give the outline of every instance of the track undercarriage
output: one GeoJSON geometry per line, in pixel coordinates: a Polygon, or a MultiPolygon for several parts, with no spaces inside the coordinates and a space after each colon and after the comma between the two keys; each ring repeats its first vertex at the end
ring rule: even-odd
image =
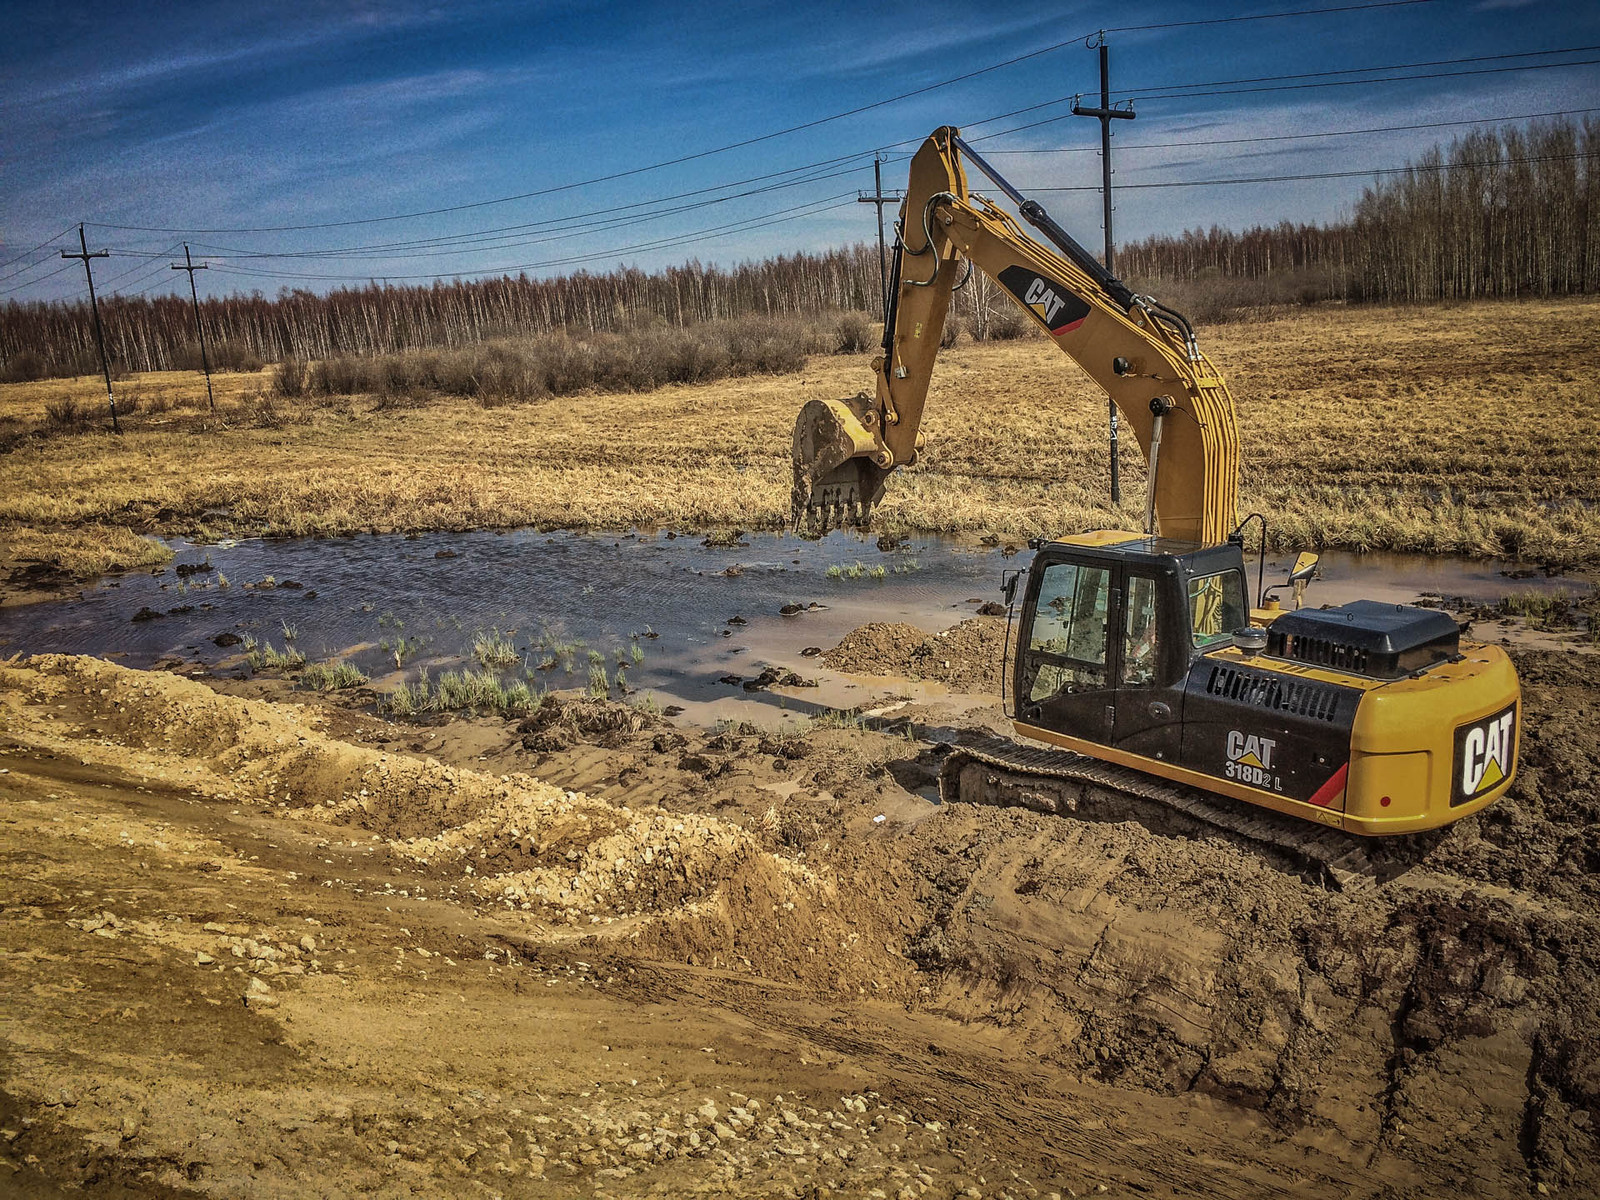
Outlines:
{"type": "Polygon", "coordinates": [[[1042,813],[1105,821],[1136,820],[1157,816],[1161,831],[1191,836],[1220,835],[1245,841],[1287,860],[1295,870],[1344,891],[1367,889],[1409,867],[1437,841],[1435,836],[1417,835],[1377,844],[1336,829],[1324,828],[1268,810],[1249,808],[1135,771],[1072,752],[1020,744],[1001,738],[984,738],[957,746],[943,761],[939,777],[940,800],[1025,808],[1042,813]]]}

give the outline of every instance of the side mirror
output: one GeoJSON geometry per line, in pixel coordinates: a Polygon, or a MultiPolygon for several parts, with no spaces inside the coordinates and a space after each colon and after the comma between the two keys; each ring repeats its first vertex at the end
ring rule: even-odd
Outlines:
{"type": "Polygon", "coordinates": [[[1298,555],[1288,580],[1294,589],[1294,606],[1296,610],[1303,606],[1307,584],[1319,573],[1319,560],[1317,555],[1309,552],[1303,552],[1298,555]]]}
{"type": "Polygon", "coordinates": [[[1264,651],[1267,645],[1268,634],[1266,629],[1256,626],[1250,626],[1233,631],[1232,637],[1233,645],[1247,658],[1252,657],[1264,651]]]}
{"type": "Polygon", "coordinates": [[[1013,607],[1016,589],[1021,576],[1021,571],[1008,571],[1003,574],[1002,593],[1008,607],[1013,607]]]}

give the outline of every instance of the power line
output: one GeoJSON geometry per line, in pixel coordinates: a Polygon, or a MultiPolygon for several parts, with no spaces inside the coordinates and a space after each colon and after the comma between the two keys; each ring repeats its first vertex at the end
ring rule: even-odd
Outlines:
{"type": "MultiPolygon", "coordinates": [[[[564,222],[580,222],[588,218],[607,216],[722,190],[837,165],[862,156],[862,151],[740,180],[716,184],[671,195],[517,224],[387,243],[375,243],[346,247],[334,247],[321,251],[290,252],[284,255],[259,254],[263,257],[353,253],[362,250],[404,249],[465,243],[477,238],[552,228],[564,222]]],[[[698,203],[639,215],[640,219],[686,212],[720,203],[848,173],[840,172],[824,176],[816,175],[722,197],[714,197],[698,203]]],[[[197,243],[218,252],[220,256],[252,256],[256,252],[236,247],[197,243]]],[[[575,223],[571,228],[586,228],[575,223]]]]}
{"type": "Polygon", "coordinates": [[[136,278],[114,291],[113,295],[120,298],[130,298],[141,295],[161,281],[170,278],[163,271],[164,264],[157,262],[148,269],[142,266],[136,278]],[[140,284],[144,285],[135,293],[128,290],[140,284]]]}
{"type": "MultiPolygon", "coordinates": [[[[283,259],[299,257],[322,259],[345,255],[356,257],[390,258],[437,257],[456,249],[466,248],[474,241],[484,242],[481,248],[509,248],[514,245],[527,245],[555,239],[548,238],[513,241],[497,238],[499,234],[541,228],[552,229],[565,223],[570,230],[613,228],[622,227],[635,222],[621,219],[595,222],[586,227],[579,223],[586,217],[608,213],[618,213],[749,183],[775,179],[845,162],[862,155],[864,151],[831,158],[739,181],[711,186],[669,196],[596,210],[510,226],[400,242],[333,248],[312,251],[260,252],[231,247],[206,247],[223,253],[271,259],[283,259]],[[429,253],[405,254],[369,254],[365,252],[406,248],[411,247],[440,247],[429,253]],[[491,247],[488,243],[497,240],[502,244],[491,247]]],[[[1319,79],[1330,75],[1413,68],[1420,66],[1487,61],[1580,51],[1588,47],[1573,47],[1562,49],[1420,62],[1369,68],[1351,68],[1347,70],[1203,82],[1181,86],[1186,89],[1205,88],[1221,84],[1244,83],[1277,80],[1319,79]]],[[[840,171],[824,175],[791,179],[764,187],[681,206],[677,209],[637,214],[637,221],[649,220],[768,191],[836,177],[847,172],[840,171]]],[[[1025,107],[971,124],[981,125],[1065,101],[1061,98],[1025,107]]],[[[1061,119],[1057,117],[1006,130],[974,137],[974,141],[987,140],[1061,119]]],[[[913,144],[921,139],[908,139],[891,145],[900,146],[913,144]]],[[[1235,18],[1219,19],[1217,23],[1230,23],[1235,18]]],[[[1382,82],[1378,80],[1346,81],[1339,82],[1382,82]]],[[[1422,78],[1416,75],[1401,78],[1422,78]]],[[[1191,91],[1182,94],[1202,94],[1191,91]]],[[[1552,66],[1569,64],[1542,64],[1552,66]]]]}
{"type": "MultiPolygon", "coordinates": [[[[488,275],[590,262],[620,254],[671,247],[768,226],[844,207],[839,197],[830,197],[768,214],[658,240],[533,263],[482,269],[471,274],[488,275]]],[[[1415,171],[1434,171],[1515,165],[1549,161],[1567,161],[1595,156],[1581,153],[1464,163],[1450,163],[1285,175],[1119,184],[1126,189],[1155,189],[1214,186],[1392,175],[1415,171]]],[[[218,264],[217,269],[229,274],[274,278],[358,281],[370,279],[372,275],[333,275],[263,270],[218,264]]],[[[1095,191],[1095,186],[1040,186],[1026,189],[1037,194],[1095,191]]],[[[463,272],[446,272],[386,276],[400,280],[455,278],[463,272]]]]}
{"type": "MultiPolygon", "coordinates": [[[[246,250],[242,248],[209,245],[205,248],[218,252],[217,256],[271,259],[308,258],[317,259],[339,256],[366,257],[368,252],[429,247],[442,248],[429,254],[371,254],[375,258],[436,257],[460,249],[479,239],[495,240],[497,235],[553,227],[562,222],[576,222],[585,217],[621,212],[746,184],[774,179],[844,162],[860,156],[860,151],[728,183],[714,185],[669,196],[533,222],[456,234],[397,242],[276,253],[246,250]]],[[[1489,121],[1517,120],[1595,111],[1591,108],[1556,112],[1485,118],[1481,121],[1439,122],[1368,129],[1253,138],[1203,140],[1166,143],[1143,143],[1125,146],[1127,150],[1254,143],[1477,124],[1489,121]]],[[[786,180],[780,183],[655,212],[637,214],[637,221],[656,219],[787,187],[839,177],[849,171],[838,172],[786,180]]],[[[570,225],[568,229],[580,231],[624,227],[634,221],[617,220],[570,225]]],[[[1062,102],[1064,98],[1026,107],[969,124],[968,128],[1062,102]]],[[[992,153],[1002,154],[1091,152],[1091,147],[1044,150],[999,150],[992,153]]],[[[478,247],[501,249],[556,240],[550,237],[478,247]]],[[[1541,51],[1505,56],[1487,56],[1483,59],[1441,60],[1446,62],[1483,61],[1489,58],[1514,57],[1556,52],[1541,51]]],[[[973,136],[972,141],[988,140],[1016,130],[973,136]]],[[[1263,77],[1273,79],[1296,79],[1315,77],[1304,75],[1263,77]]],[[[914,144],[922,139],[909,139],[890,145],[901,146],[914,144]]],[[[1352,68],[1351,70],[1379,70],[1392,68],[1352,68]]],[[[1322,72],[1317,76],[1346,72],[1322,72]]],[[[171,250],[150,257],[163,257],[171,250]]],[[[1210,86],[1205,83],[1187,86],[1210,86]]]]}
{"type": "MultiPolygon", "coordinates": [[[[210,243],[195,243],[219,257],[229,256],[275,258],[332,256],[367,249],[371,250],[464,244],[476,238],[505,233],[554,227],[562,222],[573,222],[589,217],[621,212],[755,182],[763,181],[848,162],[872,154],[872,150],[860,150],[794,167],[666,196],[530,222],[454,234],[389,243],[376,243],[358,247],[338,247],[314,251],[291,251],[275,254],[210,243]]],[[[718,197],[697,205],[687,205],[657,214],[641,214],[640,219],[689,211],[722,201],[841,176],[850,172],[842,171],[793,180],[729,197],[718,197]]],[[[1058,98],[969,122],[965,127],[972,128],[1063,102],[1058,98]]],[[[918,146],[926,138],[920,136],[886,144],[888,149],[918,146]]],[[[171,249],[159,252],[118,251],[122,254],[138,253],[153,259],[171,253],[171,249]]],[[[910,154],[888,154],[884,163],[908,161],[910,154]]],[[[627,222],[597,223],[594,227],[616,227],[627,222]]],[[[969,139],[975,141],[1002,135],[1002,134],[976,136],[969,139]]],[[[133,227],[102,225],[102,228],[128,229],[133,227]]],[[[1420,3],[1433,0],[1407,0],[1420,3]]]]}
{"type": "MultiPolygon", "coordinates": [[[[1491,160],[1464,163],[1410,164],[1402,167],[1378,168],[1282,175],[1139,183],[1118,183],[1118,190],[1178,188],[1299,181],[1404,174],[1410,172],[1433,172],[1550,162],[1583,160],[1600,157],[1600,152],[1591,151],[1568,154],[1533,156],[1523,158],[1491,160]]],[[[1035,193],[1095,192],[1099,190],[1096,186],[1050,186],[1026,189],[1035,193]]]]}
{"type": "MultiPolygon", "coordinates": [[[[725,203],[737,199],[790,187],[795,187],[836,177],[849,172],[843,171],[786,179],[782,182],[740,193],[711,197],[704,200],[670,209],[662,209],[652,212],[636,212],[626,218],[619,215],[607,220],[597,220],[584,224],[578,223],[589,217],[614,213],[618,214],[677,199],[700,195],[751,182],[762,181],[797,175],[807,171],[813,171],[858,157],[865,152],[841,156],[770,173],[734,183],[719,184],[667,197],[659,197],[653,200],[635,202],[606,209],[600,209],[587,213],[572,214],[519,225],[507,226],[496,229],[472,231],[433,238],[414,239],[407,242],[381,243],[364,246],[338,247],[313,251],[288,251],[278,254],[231,248],[226,248],[226,253],[242,257],[281,260],[293,258],[310,258],[316,260],[331,260],[343,257],[357,258],[392,259],[436,257],[451,253],[481,252],[491,249],[500,250],[558,240],[563,236],[592,232],[603,229],[622,228],[665,217],[725,203]],[[530,239],[513,239],[510,235],[520,231],[537,229],[554,230],[550,236],[530,239]],[[387,250],[410,250],[416,248],[415,252],[382,254],[369,252],[387,250]],[[424,251],[422,247],[437,248],[424,251]]],[[[1145,99],[1163,99],[1182,98],[1186,96],[1223,95],[1257,91],[1292,90],[1288,88],[1239,88],[1221,92],[1210,92],[1194,90],[1240,83],[1251,83],[1278,80],[1317,80],[1336,75],[1369,74],[1376,71],[1389,71],[1401,69],[1413,69],[1420,66],[1441,65],[1470,62],[1489,62],[1512,58],[1526,58],[1563,53],[1575,53],[1600,47],[1572,47],[1567,49],[1512,53],[1501,55],[1489,55],[1466,58],[1365,68],[1359,68],[1292,75],[1258,77],[1251,79],[1212,81],[1172,86],[1171,94],[1152,94],[1145,99]]],[[[627,175],[637,174],[663,166],[707,156],[725,149],[730,149],[780,136],[784,134],[877,107],[892,103],[898,100],[956,82],[1031,58],[1072,44],[1079,39],[1074,39],[1070,42],[1059,43],[973,72],[895,97],[827,118],[823,118],[769,134],[715,150],[702,152],[666,163],[638,168],[608,178],[617,178],[627,175]]],[[[1399,126],[1366,130],[1332,131],[1318,134],[1280,135],[1276,137],[1247,138],[1165,143],[1151,143],[1126,147],[1130,149],[1145,149],[1207,145],[1220,145],[1258,142],[1285,141],[1319,137],[1343,136],[1417,128],[1430,128],[1483,123],[1488,120],[1507,120],[1528,118],[1509,117],[1505,118],[1487,118],[1482,121],[1441,122],[1408,126],[1399,126]]],[[[1188,22],[1175,22],[1157,25],[1120,27],[1112,32],[1136,29],[1161,29],[1194,25],[1225,25],[1250,20],[1264,20],[1321,13],[1344,12],[1360,9],[1398,7],[1415,3],[1427,3],[1433,0],[1391,0],[1387,3],[1339,6],[1319,9],[1295,10],[1290,12],[1262,14],[1254,16],[1222,18],[1188,22]]],[[[275,232],[306,229],[317,229],[366,224],[403,219],[409,216],[419,216],[484,207],[489,204],[525,198],[529,196],[547,194],[552,191],[563,191],[584,186],[584,182],[554,188],[538,193],[527,193],[522,196],[505,197],[494,201],[486,201],[434,210],[427,213],[401,214],[395,216],[300,226],[262,227],[254,229],[243,229],[227,232],[275,232]]],[[[1178,181],[1162,184],[1133,184],[1125,186],[1140,187],[1214,186],[1255,181],[1264,182],[1288,181],[1295,179],[1335,178],[1361,175],[1390,173],[1408,168],[1383,168],[1372,171],[1333,172],[1298,176],[1263,176],[1252,180],[1242,179],[1235,180],[1231,179],[1187,181],[1178,181]]],[[[499,268],[498,270],[522,270],[531,267],[588,261],[615,253],[624,253],[639,249],[656,248],[660,246],[688,243],[705,236],[716,236],[715,231],[722,227],[712,227],[712,230],[702,231],[672,237],[660,242],[653,242],[556,260],[546,264],[528,264],[522,267],[499,268]]],[[[1394,80],[1441,78],[1457,75],[1493,73],[1497,71],[1551,69],[1556,67],[1590,65],[1596,60],[1586,60],[1578,62],[1527,64],[1511,67],[1494,68],[1484,71],[1443,72],[1424,75],[1407,75],[1390,77],[1394,80]]],[[[982,125],[1005,119],[1010,116],[1032,111],[1066,101],[1066,97],[1029,106],[1000,116],[988,118],[972,124],[982,125]]],[[[1053,117],[1045,120],[1007,130],[977,136],[970,139],[974,141],[985,140],[1006,136],[1024,129],[1050,123],[1064,117],[1053,117]]],[[[1305,87],[1332,86],[1346,86],[1353,83],[1375,83],[1391,81],[1383,78],[1347,79],[1321,83],[1305,83],[1296,86],[1305,87]]],[[[370,278],[370,275],[324,276],[283,274],[287,278],[308,278],[345,279],[370,278]]],[[[438,274],[400,276],[396,278],[442,278],[461,274],[461,272],[447,272],[438,274]]],[[[165,231],[147,227],[105,225],[101,227],[141,231],[165,231]]],[[[156,258],[165,256],[171,250],[158,254],[146,254],[131,251],[118,253],[136,254],[140,257],[156,258]]],[[[764,217],[753,217],[744,219],[729,226],[730,231],[735,227],[750,221],[762,221],[764,217]]],[[[923,139],[916,138],[890,144],[897,147],[915,144],[923,139]]],[[[1066,153],[1077,152],[1076,148],[1062,148],[1057,150],[1040,152],[1066,153]]],[[[141,267],[137,267],[113,279],[121,279],[140,271],[141,267]]],[[[1062,191],[1085,190],[1072,188],[1046,188],[1041,191],[1062,191]]],[[[33,264],[14,274],[25,273],[43,264],[33,264]]],[[[1552,115],[1567,115],[1564,113],[1532,114],[1533,117],[1552,115]]],[[[1579,113],[1595,111],[1591,109],[1567,110],[1579,113]]],[[[1027,153],[1031,151],[1000,151],[997,153],[1027,153]]],[[[42,279],[33,281],[36,285],[51,277],[46,276],[42,279]]],[[[15,276],[0,277],[1,281],[15,276]]],[[[751,228],[757,228],[762,226],[752,224],[751,228]]],[[[785,216],[785,220],[797,218],[785,216]]],[[[50,243],[46,242],[34,250],[50,243]]],[[[15,291],[20,289],[14,288],[9,291],[15,291]]]]}
{"type": "MultiPolygon", "coordinates": [[[[1550,69],[1573,66],[1593,65],[1600,60],[1581,60],[1567,63],[1535,64],[1487,69],[1482,71],[1445,72],[1422,75],[1398,75],[1367,79],[1302,84],[1283,87],[1248,88],[1203,92],[1176,93],[1172,95],[1147,94],[1136,96],[1125,94],[1122,100],[1143,102],[1149,100],[1197,98],[1211,96],[1239,95],[1260,92],[1305,89],[1453,77],[1515,71],[1550,69]]],[[[1061,114],[994,132],[967,138],[969,142],[987,141],[1051,124],[1066,119],[1072,114],[1061,114]]],[[[1025,112],[1071,101],[1074,97],[1062,96],[1031,106],[1025,112]]]]}
{"type": "MultiPolygon", "coordinates": [[[[1358,85],[1387,82],[1401,82],[1483,75],[1487,74],[1556,69],[1599,64],[1600,59],[1582,59],[1559,63],[1525,64],[1478,69],[1403,75],[1380,76],[1368,79],[1333,80],[1310,83],[1223,89],[1207,91],[1182,91],[1159,93],[1127,94],[1119,98],[1125,101],[1134,102],[1169,99],[1183,99],[1358,85]]],[[[1503,56],[1487,56],[1483,61],[1503,56]]]]}
{"type": "Polygon", "coordinates": [[[34,247],[4,262],[0,262],[0,271],[45,248],[70,233],[74,226],[70,225],[62,231],[34,247]]]}
{"type": "Polygon", "coordinates": [[[1441,60],[1427,60],[1415,62],[1256,77],[1166,85],[1170,90],[1177,91],[1198,88],[1220,87],[1240,84],[1323,78],[1333,76],[1438,66],[1450,66],[1468,63],[1499,61],[1508,59],[1542,57],[1556,54],[1579,53],[1600,50],[1600,45],[1586,45],[1546,50],[1470,56],[1441,60]]]}
{"type": "MultiPolygon", "coordinates": [[[[610,182],[744,148],[855,116],[941,89],[1078,44],[1095,34],[1090,32],[880,100],[725,145],[610,174],[513,195],[407,213],[340,221],[266,227],[231,227],[199,229],[136,226],[95,223],[97,227],[124,231],[190,234],[301,232],[429,217],[546,196],[605,182],[610,182]]],[[[1375,2],[1187,22],[1120,27],[1115,32],[1167,29],[1181,25],[1233,24],[1238,22],[1399,7],[1436,2],[1436,0],[1373,0],[1375,2]]]]}
{"type": "Polygon", "coordinates": [[[28,287],[37,286],[71,269],[72,264],[68,263],[47,274],[36,279],[26,281],[8,289],[0,290],[0,295],[9,295],[28,287]]]}
{"type": "MultiPolygon", "coordinates": [[[[1265,143],[1452,127],[1486,125],[1514,121],[1585,114],[1600,111],[1600,107],[1525,114],[1516,114],[1455,121],[1433,122],[1347,130],[1335,130],[1287,135],[1275,135],[1244,138],[1208,139],[1160,143],[1120,143],[1117,149],[1124,151],[1265,143]]],[[[1023,149],[994,149],[986,152],[989,156],[1094,153],[1099,149],[1093,146],[1023,149]]]]}
{"type": "Polygon", "coordinates": [[[1332,8],[1303,9],[1285,12],[1224,18],[1215,18],[1121,27],[1111,27],[1099,32],[1106,33],[1161,30],[1187,27],[1221,25],[1243,22],[1265,20],[1377,8],[1400,7],[1415,3],[1426,3],[1432,0],[1392,0],[1388,3],[1361,4],[1332,8]]]}
{"type": "Polygon", "coordinates": [[[0,277],[0,283],[16,278],[55,260],[45,257],[21,267],[5,275],[0,277]]]}
{"type": "MultiPolygon", "coordinates": [[[[854,202],[854,192],[826,198],[765,215],[655,241],[591,252],[552,260],[463,271],[384,276],[390,279],[429,280],[459,277],[464,274],[483,275],[498,275],[557,266],[575,265],[640,251],[660,249],[707,240],[711,237],[749,231],[846,207],[854,202]]],[[[272,271],[218,264],[216,268],[223,273],[274,278],[308,279],[342,281],[365,281],[373,278],[373,273],[357,275],[333,275],[272,271]]]]}
{"type": "Polygon", "coordinates": [[[133,275],[144,276],[148,264],[154,260],[167,258],[176,248],[176,244],[161,253],[149,254],[141,252],[118,250],[113,252],[120,258],[135,258],[140,260],[124,271],[103,281],[101,287],[106,288],[133,275]]]}
{"type": "MultiPolygon", "coordinates": [[[[235,261],[247,259],[328,259],[341,258],[385,260],[442,256],[453,253],[472,253],[490,249],[506,249],[558,240],[572,235],[632,226],[661,218],[700,210],[734,199],[746,198],[792,187],[827,181],[853,173],[851,169],[812,175],[732,195],[642,214],[567,226],[541,236],[515,239],[493,230],[392,244],[398,251],[393,253],[371,253],[389,248],[381,245],[272,253],[214,248],[222,251],[209,257],[235,261]]],[[[532,227],[509,227],[515,230],[532,227]]]]}

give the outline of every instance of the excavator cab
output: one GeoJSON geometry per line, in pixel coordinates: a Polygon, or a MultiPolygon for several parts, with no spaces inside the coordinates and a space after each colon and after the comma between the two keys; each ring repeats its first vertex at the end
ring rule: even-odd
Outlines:
{"type": "Polygon", "coordinates": [[[1019,722],[1163,761],[1180,761],[1184,690],[1193,662],[1208,650],[1232,645],[1234,632],[1250,624],[1242,551],[1231,545],[1206,547],[1136,534],[1121,534],[1121,543],[1093,545],[1105,535],[1054,542],[1041,549],[1030,572],[1018,642],[1013,702],[1019,722]]]}

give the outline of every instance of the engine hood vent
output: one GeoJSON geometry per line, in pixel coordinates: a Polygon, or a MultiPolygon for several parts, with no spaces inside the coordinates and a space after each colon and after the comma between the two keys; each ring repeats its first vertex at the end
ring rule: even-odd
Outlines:
{"type": "Polygon", "coordinates": [[[1266,655],[1275,658],[1373,678],[1398,679],[1446,661],[1459,654],[1459,629],[1454,619],[1444,613],[1409,605],[1397,605],[1365,600],[1316,610],[1305,609],[1279,616],[1269,627],[1266,655]]]}

